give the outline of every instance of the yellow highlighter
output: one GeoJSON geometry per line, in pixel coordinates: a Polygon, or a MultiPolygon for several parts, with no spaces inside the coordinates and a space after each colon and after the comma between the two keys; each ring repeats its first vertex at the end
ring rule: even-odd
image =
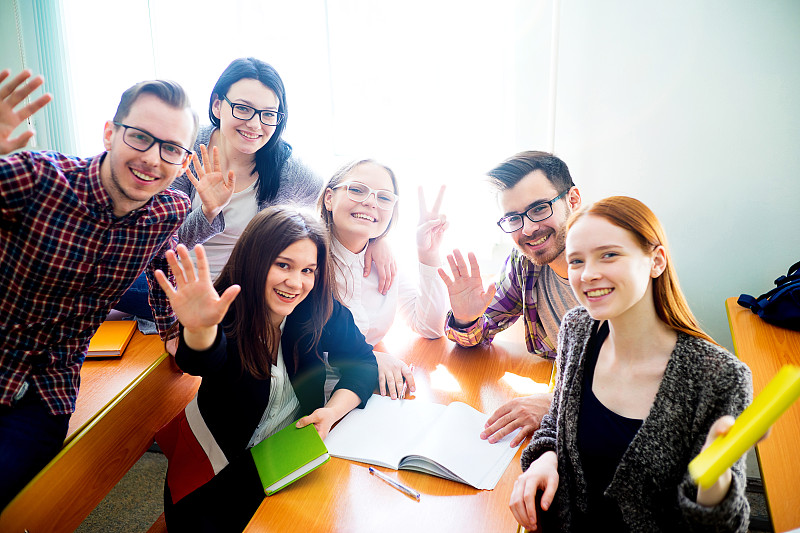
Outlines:
{"type": "Polygon", "coordinates": [[[749,407],[744,410],[726,435],[717,438],[702,452],[689,463],[688,468],[691,478],[701,487],[706,489],[712,486],[723,472],[730,467],[752,446],[764,435],[769,428],[800,396],[800,367],[793,365],[785,365],[765,387],[749,407]]]}

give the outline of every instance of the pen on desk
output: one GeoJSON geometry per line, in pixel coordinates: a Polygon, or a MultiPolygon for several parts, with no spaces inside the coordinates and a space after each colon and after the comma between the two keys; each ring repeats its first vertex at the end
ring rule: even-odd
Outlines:
{"type": "Polygon", "coordinates": [[[372,467],[369,467],[369,473],[377,477],[391,486],[407,495],[415,500],[420,501],[420,493],[409,487],[397,481],[396,481],[377,470],[372,467]]]}
{"type": "MultiPolygon", "coordinates": [[[[406,394],[407,388],[407,382],[404,376],[403,381],[403,385],[401,393],[399,399],[404,399],[406,394]]],[[[414,368],[415,368],[413,363],[409,365],[410,372],[413,374],[414,368]]]]}

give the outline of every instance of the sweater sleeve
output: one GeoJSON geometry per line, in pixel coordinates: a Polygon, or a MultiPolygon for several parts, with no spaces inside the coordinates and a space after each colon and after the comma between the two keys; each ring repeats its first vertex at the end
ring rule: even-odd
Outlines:
{"type": "Polygon", "coordinates": [[[437,268],[419,263],[419,281],[415,284],[413,279],[401,272],[399,277],[398,306],[400,311],[414,332],[428,339],[436,339],[442,337],[447,309],[447,292],[446,287],[437,272],[437,268]]]}
{"type": "MultiPolygon", "coordinates": [[[[746,481],[745,456],[743,456],[731,467],[732,479],[728,494],[719,504],[713,507],[706,507],[696,503],[697,488],[687,471],[679,487],[678,494],[678,505],[692,531],[725,531],[745,533],[748,529],[749,504],[745,494],[746,481]]],[[[729,355],[729,363],[721,366],[716,366],[706,374],[714,381],[706,400],[709,405],[704,423],[705,431],[693,445],[694,457],[700,452],[711,425],[720,417],[726,415],[737,417],[752,401],[752,378],[749,368],[729,355]]]]}

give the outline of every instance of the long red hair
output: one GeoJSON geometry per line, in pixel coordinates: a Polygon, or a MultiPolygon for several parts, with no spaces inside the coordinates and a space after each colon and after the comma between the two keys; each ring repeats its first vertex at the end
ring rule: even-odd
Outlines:
{"type": "Polygon", "coordinates": [[[689,307],[685,297],[680,288],[677,275],[673,267],[665,233],[661,224],[653,212],[639,200],[624,196],[612,196],[599,201],[574,213],[567,222],[567,232],[577,220],[586,215],[601,217],[632,234],[645,253],[649,253],[659,246],[663,246],[666,257],[666,267],[663,273],[653,280],[653,298],[657,315],[661,320],[674,329],[716,344],[710,336],[703,331],[689,307]]]}

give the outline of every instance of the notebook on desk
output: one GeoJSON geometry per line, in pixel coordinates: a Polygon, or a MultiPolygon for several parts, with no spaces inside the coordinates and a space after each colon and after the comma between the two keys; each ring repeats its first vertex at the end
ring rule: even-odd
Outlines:
{"type": "Polygon", "coordinates": [[[123,354],[126,347],[133,335],[137,326],[136,321],[132,320],[128,321],[112,321],[106,320],[100,326],[90,341],[87,358],[100,357],[119,357],[123,354]]]}
{"type": "Polygon", "coordinates": [[[388,397],[373,394],[364,409],[354,409],[331,430],[325,442],[330,454],[335,457],[391,468],[417,471],[463,483],[478,489],[490,490],[495,487],[518,450],[509,446],[516,430],[493,445],[479,437],[489,416],[462,402],[453,402],[448,405],[437,404],[420,400],[392,400],[388,397]]]}

